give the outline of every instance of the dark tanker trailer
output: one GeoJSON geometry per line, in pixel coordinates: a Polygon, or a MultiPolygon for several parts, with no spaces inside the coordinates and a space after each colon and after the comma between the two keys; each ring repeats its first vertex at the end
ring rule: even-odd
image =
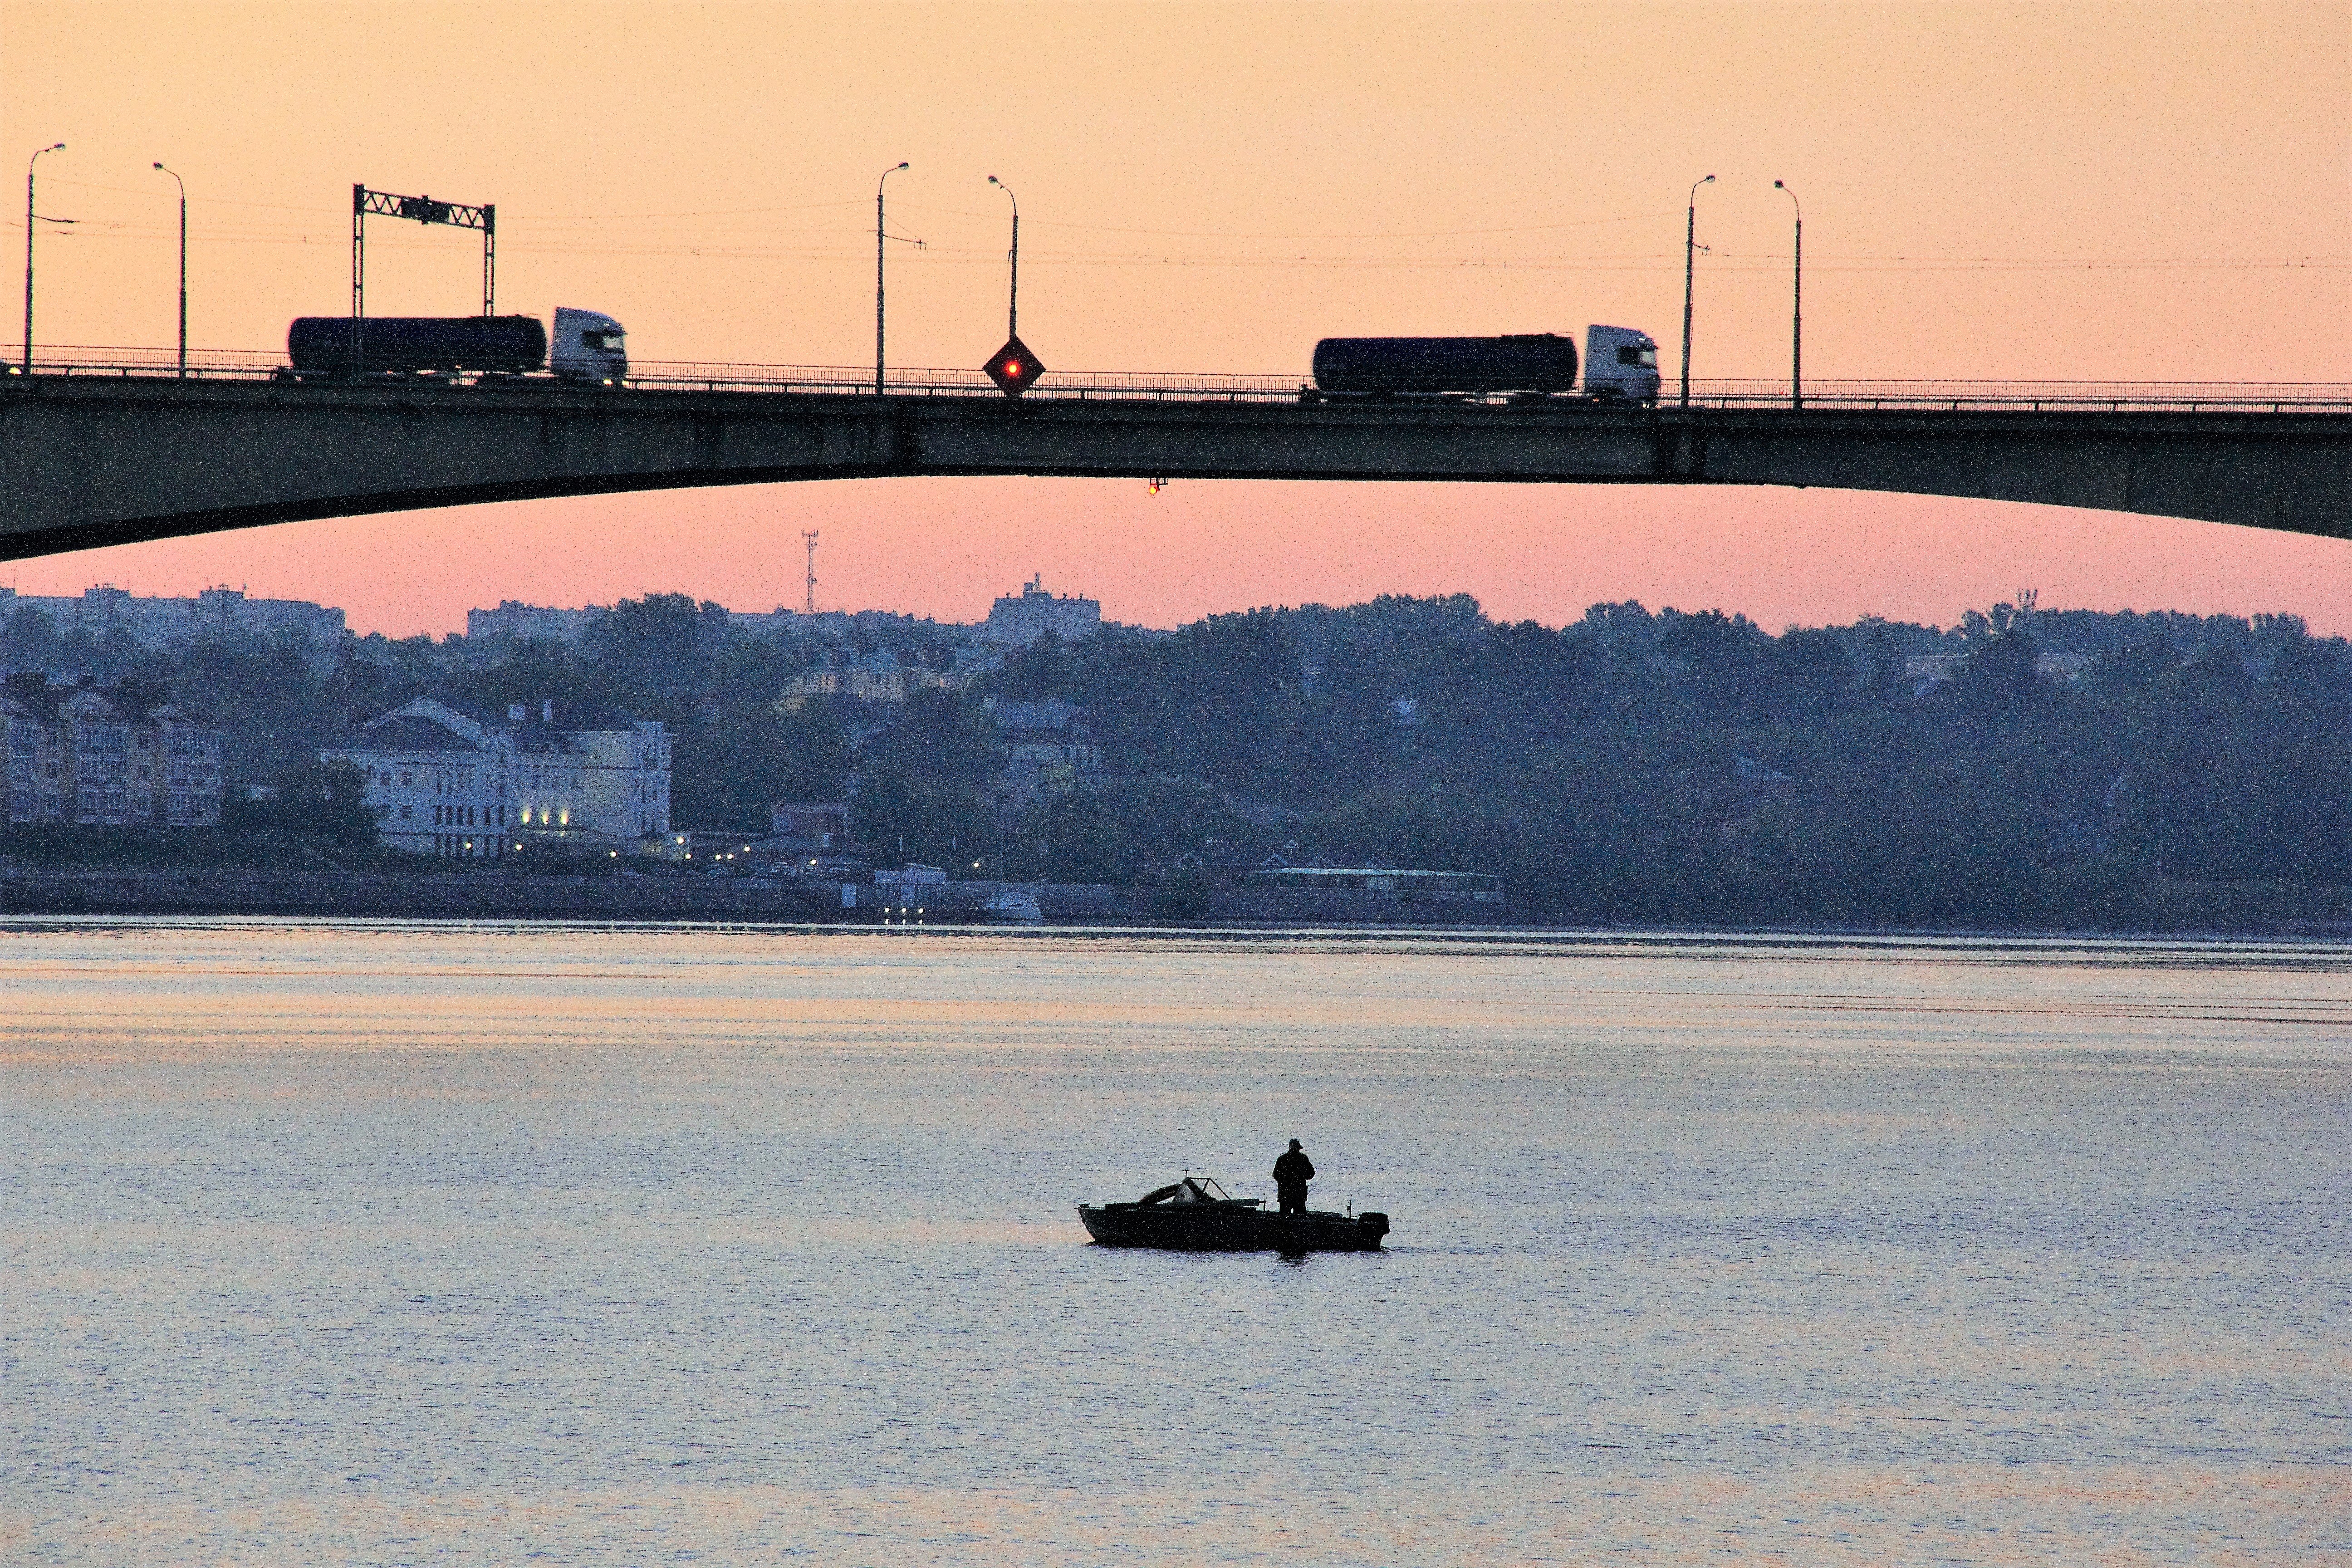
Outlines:
{"type": "Polygon", "coordinates": [[[1527,398],[1577,395],[1601,401],[1654,401],[1657,395],[1656,344],[1647,334],[1630,328],[1590,326],[1582,377],[1573,338],[1552,333],[1508,334],[1497,337],[1331,338],[1318,342],[1313,357],[1314,397],[1410,397],[1481,398],[1500,395],[1527,398]]]}
{"type": "Polygon", "coordinates": [[[355,372],[369,377],[509,376],[548,372],[562,379],[610,384],[627,374],[624,329],[618,321],[600,312],[558,307],[552,337],[539,319],[527,315],[444,317],[367,317],[357,322],[348,316],[297,318],[287,334],[291,377],[298,379],[348,377],[355,372]]]}

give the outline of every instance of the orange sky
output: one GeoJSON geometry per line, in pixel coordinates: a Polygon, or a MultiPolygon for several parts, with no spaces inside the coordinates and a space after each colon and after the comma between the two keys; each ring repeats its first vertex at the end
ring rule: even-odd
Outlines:
{"type": "MultiPolygon", "coordinates": [[[[892,363],[975,366],[1002,339],[1003,177],[1024,203],[1023,335],[1056,368],[1302,373],[1318,335],[1645,327],[1678,353],[1684,192],[1704,173],[1696,374],[1780,377],[1787,369],[1787,180],[1806,201],[1808,376],[2352,381],[2352,6],[2327,5],[785,5],[0,4],[0,151],[68,142],[43,162],[41,254],[40,341],[165,346],[173,333],[172,163],[192,191],[192,339],[197,347],[278,348],[289,316],[346,309],[350,184],[499,205],[501,308],[597,307],[625,321],[636,359],[861,364],[872,354],[872,188],[890,163],[894,225],[929,243],[892,255],[892,363]]],[[[2122,515],[1818,490],[1307,485],[929,479],[672,492],[328,521],[45,559],[0,568],[24,592],[70,592],[102,579],[160,594],[220,581],[345,605],[361,629],[444,631],[501,596],[566,605],[671,588],[753,609],[800,599],[800,529],[822,528],[820,602],[973,617],[1030,572],[1101,597],[1109,616],[1160,625],[1245,604],[1469,590],[1498,614],[1561,622],[1598,597],[1743,609],[1771,626],[1881,614],[1939,621],[2033,585],[2044,605],[2300,611],[2320,630],[2352,632],[2352,544],[2122,515]]],[[[372,229],[371,310],[454,314],[474,309],[478,256],[464,235],[372,229]]]]}

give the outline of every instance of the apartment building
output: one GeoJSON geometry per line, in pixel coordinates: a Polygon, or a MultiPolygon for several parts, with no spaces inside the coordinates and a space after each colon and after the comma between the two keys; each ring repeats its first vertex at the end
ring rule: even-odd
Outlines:
{"type": "Polygon", "coordinates": [[[161,684],[130,679],[104,685],[89,676],[71,683],[55,683],[38,672],[18,672],[0,682],[0,716],[7,733],[8,819],[12,824],[58,823],[78,826],[217,827],[222,796],[222,733],[217,724],[187,715],[164,701],[161,684]]]}
{"type": "Polygon", "coordinates": [[[1043,588],[1041,574],[1022,587],[1018,595],[995,598],[981,637],[987,642],[1027,647],[1050,634],[1072,642],[1094,635],[1102,626],[1100,602],[1090,598],[1055,594],[1043,588]]]}
{"type": "Polygon", "coordinates": [[[315,658],[330,658],[340,649],[345,630],[345,611],[309,602],[248,598],[242,590],[224,586],[207,587],[192,597],[138,595],[112,584],[97,584],[78,596],[20,595],[11,588],[0,587],[0,623],[25,607],[39,611],[59,637],[81,630],[96,637],[119,629],[145,647],[161,650],[179,643],[242,633],[291,644],[315,658]]]}

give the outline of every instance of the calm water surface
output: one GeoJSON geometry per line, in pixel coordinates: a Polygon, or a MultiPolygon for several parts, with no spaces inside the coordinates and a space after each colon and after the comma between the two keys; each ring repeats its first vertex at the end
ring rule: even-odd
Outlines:
{"type": "Polygon", "coordinates": [[[0,1551],[9,1563],[1887,1563],[2270,1564],[2351,1559],[2352,948],[2276,945],[1769,939],[862,934],[381,925],[17,922],[0,928],[0,1551]],[[1293,1134],[1320,1166],[1316,1205],[1385,1208],[1397,1226],[1384,1256],[1175,1257],[1090,1247],[1072,1209],[1204,1170],[1249,1194],[1293,1134]]]}

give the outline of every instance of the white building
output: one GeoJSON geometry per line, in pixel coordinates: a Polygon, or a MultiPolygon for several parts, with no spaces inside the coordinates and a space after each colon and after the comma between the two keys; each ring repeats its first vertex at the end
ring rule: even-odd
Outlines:
{"type": "Polygon", "coordinates": [[[509,708],[503,719],[459,703],[422,696],[372,721],[339,746],[320,750],[322,762],[349,762],[369,774],[364,799],[379,819],[379,843],[404,851],[460,858],[497,858],[529,842],[632,848],[639,838],[667,832],[671,740],[660,723],[610,711],[558,712],[554,702],[509,708]]]}
{"type": "Polygon", "coordinates": [[[997,597],[981,636],[988,642],[1021,647],[1032,645],[1051,633],[1071,642],[1093,635],[1102,626],[1099,602],[1089,598],[1055,595],[1042,588],[1042,573],[1024,584],[1018,596],[997,597]]]}
{"type": "Polygon", "coordinates": [[[641,720],[610,710],[568,714],[557,704],[552,718],[583,752],[580,821],[592,831],[627,840],[670,832],[670,792],[673,739],[659,721],[641,720]]]}

